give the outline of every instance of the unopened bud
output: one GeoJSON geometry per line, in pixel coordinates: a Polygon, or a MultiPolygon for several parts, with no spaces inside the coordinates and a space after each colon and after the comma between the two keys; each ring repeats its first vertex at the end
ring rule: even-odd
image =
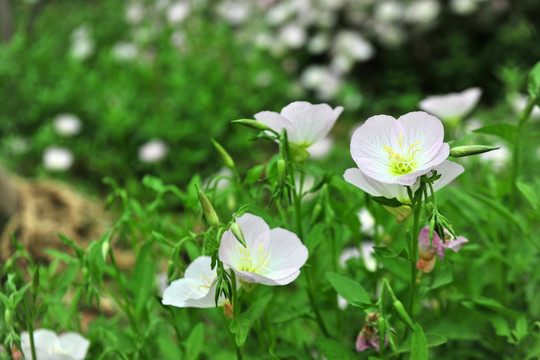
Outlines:
{"type": "Polygon", "coordinates": [[[13,315],[12,311],[8,308],[7,307],[4,313],[4,319],[7,330],[13,328],[13,315]]]}
{"type": "Polygon", "coordinates": [[[276,132],[263,123],[255,120],[247,119],[238,119],[240,120],[236,120],[230,121],[233,123],[242,125],[251,128],[261,131],[272,131],[272,132],[277,134],[276,132]]]}
{"type": "Polygon", "coordinates": [[[104,260],[106,261],[108,253],[110,248],[110,243],[108,238],[107,240],[105,240],[101,246],[101,253],[104,260]]]}
{"type": "Polygon", "coordinates": [[[235,165],[233,160],[231,157],[223,147],[223,146],[219,144],[219,143],[212,139],[213,140],[211,140],[214,146],[220,155],[225,166],[231,169],[234,169],[235,165]]]}
{"type": "Polygon", "coordinates": [[[231,230],[236,239],[245,247],[247,247],[242,229],[240,227],[237,223],[232,223],[230,227],[231,230]]]}
{"type": "Polygon", "coordinates": [[[205,194],[200,188],[196,187],[197,189],[199,200],[201,204],[203,211],[204,214],[207,221],[210,226],[215,226],[219,225],[219,219],[216,212],[214,208],[208,199],[205,194]]]}
{"type": "Polygon", "coordinates": [[[225,317],[227,317],[229,319],[233,319],[234,317],[234,305],[227,301],[223,306],[223,310],[225,317]]]}
{"type": "Polygon", "coordinates": [[[315,223],[318,219],[322,212],[323,208],[323,206],[319,203],[317,203],[314,207],[312,214],[311,221],[313,223],[315,223]]]}
{"type": "Polygon", "coordinates": [[[394,310],[395,310],[398,316],[402,321],[405,325],[407,325],[410,329],[414,331],[414,325],[409,315],[405,309],[403,305],[400,300],[395,300],[393,303],[394,310]]]}
{"type": "Polygon", "coordinates": [[[480,145],[468,145],[466,146],[461,146],[453,148],[450,151],[450,156],[455,157],[463,157],[480,154],[499,149],[500,147],[480,145]]]}

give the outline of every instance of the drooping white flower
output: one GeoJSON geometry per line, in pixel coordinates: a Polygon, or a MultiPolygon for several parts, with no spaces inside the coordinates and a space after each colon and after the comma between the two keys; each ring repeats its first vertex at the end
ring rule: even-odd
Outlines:
{"type": "Polygon", "coordinates": [[[73,154],[69,149],[61,147],[51,146],[46,148],[43,157],[43,163],[45,168],[52,171],[64,171],[70,168],[73,162],[73,154]]]}
{"type": "Polygon", "coordinates": [[[279,133],[284,129],[287,131],[288,139],[290,143],[297,145],[301,147],[308,148],[326,136],[343,110],[342,106],[332,109],[328,104],[313,104],[302,101],[298,101],[290,104],[283,108],[281,113],[266,111],[255,114],[255,119],[266,124],[269,127],[279,133]]]}
{"type": "MultiPolygon", "coordinates": [[[[384,197],[390,199],[395,198],[403,204],[409,204],[411,203],[405,186],[398,184],[389,184],[377,181],[364,174],[360,169],[355,168],[351,168],[346,170],[344,177],[346,181],[358,187],[364,191],[375,197],[384,197]]],[[[442,176],[432,184],[435,192],[436,191],[447,185],[463,172],[464,168],[459,164],[449,161],[444,161],[443,163],[433,169],[442,176]]],[[[419,188],[419,183],[416,183],[411,186],[413,192],[419,188]]]]}
{"type": "Polygon", "coordinates": [[[375,181],[388,184],[413,185],[420,176],[429,172],[444,161],[449,155],[449,145],[443,142],[444,134],[443,126],[440,120],[424,112],[412,112],[402,116],[397,120],[390,116],[384,115],[378,115],[370,118],[356,130],[351,139],[351,156],[365,176],[375,181]]]}
{"type": "Polygon", "coordinates": [[[238,277],[247,282],[269,285],[285,285],[295,280],[300,275],[300,269],[308,259],[308,250],[294,233],[281,228],[270,229],[266,222],[260,217],[247,213],[235,220],[244,233],[246,248],[236,239],[231,230],[226,231],[223,235],[219,251],[219,259],[234,271],[238,277]]]}
{"type": "Polygon", "coordinates": [[[482,93],[481,88],[470,88],[459,93],[452,93],[445,95],[439,95],[431,96],[423,100],[419,103],[419,107],[423,110],[444,120],[463,119],[476,105],[482,93]]]}
{"type": "Polygon", "coordinates": [[[62,113],[64,114],[58,114],[55,118],[53,122],[53,127],[56,133],[62,136],[69,137],[78,134],[82,128],[82,124],[80,120],[76,115],[72,114],[62,113]]]}
{"type": "Polygon", "coordinates": [[[167,145],[161,140],[151,140],[140,147],[139,152],[139,158],[142,162],[147,163],[154,163],[158,162],[163,159],[166,155],[168,151],[167,145]]]}
{"type": "MultiPolygon", "coordinates": [[[[164,290],[162,302],[165,305],[170,305],[178,307],[185,307],[208,308],[215,307],[215,303],[216,281],[217,275],[216,270],[211,268],[211,258],[208,256],[200,256],[193,261],[187,268],[183,278],[174,281],[164,290]]],[[[226,297],[220,296],[217,305],[221,306],[227,302],[226,297]]]]}
{"type": "MultiPolygon", "coordinates": [[[[70,332],[62,334],[58,336],[53,331],[46,329],[36,329],[33,333],[33,337],[37,360],[81,360],[85,358],[90,342],[78,333],[70,332]]],[[[30,337],[28,332],[21,332],[21,351],[26,359],[32,359],[31,347],[30,342],[30,337]]]]}

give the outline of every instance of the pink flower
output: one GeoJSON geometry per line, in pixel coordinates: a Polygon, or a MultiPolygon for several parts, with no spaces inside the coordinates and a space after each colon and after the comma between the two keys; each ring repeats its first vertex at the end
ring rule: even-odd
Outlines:
{"type": "Polygon", "coordinates": [[[245,247],[236,239],[231,230],[226,231],[222,237],[219,252],[219,259],[234,271],[238,277],[247,282],[269,285],[285,285],[295,280],[300,273],[300,269],[308,259],[308,250],[294,233],[281,228],[270,229],[267,223],[260,217],[247,213],[235,220],[242,230],[247,247],[245,247]]]}
{"type": "Polygon", "coordinates": [[[436,259],[436,255],[438,255],[439,259],[443,260],[446,249],[449,249],[457,253],[466,242],[470,241],[462,236],[455,238],[445,229],[445,237],[443,242],[435,231],[433,234],[433,240],[431,244],[429,233],[429,226],[426,226],[421,230],[418,238],[419,244],[419,249],[418,247],[420,258],[416,264],[416,268],[426,273],[430,272],[434,267],[436,259]]]}
{"type": "Polygon", "coordinates": [[[380,342],[378,328],[372,325],[377,323],[379,315],[377,312],[366,315],[366,321],[362,329],[357,338],[356,343],[356,348],[358,352],[361,352],[370,349],[374,349],[378,352],[380,349],[380,342]]]}
{"type": "Polygon", "coordinates": [[[410,186],[416,182],[417,178],[429,172],[445,161],[449,154],[449,145],[443,142],[444,130],[441,121],[435,117],[423,112],[412,112],[402,116],[397,120],[390,116],[384,115],[379,115],[371,117],[359,128],[354,133],[351,140],[351,154],[358,167],[365,176],[380,183],[410,186]]]}
{"type": "Polygon", "coordinates": [[[280,113],[265,111],[255,114],[255,119],[265,124],[270,128],[279,133],[284,129],[286,130],[289,142],[304,148],[309,147],[326,136],[343,110],[343,107],[337,107],[333,110],[328,104],[318,104],[314,105],[308,102],[298,101],[285,106],[280,113]]]}

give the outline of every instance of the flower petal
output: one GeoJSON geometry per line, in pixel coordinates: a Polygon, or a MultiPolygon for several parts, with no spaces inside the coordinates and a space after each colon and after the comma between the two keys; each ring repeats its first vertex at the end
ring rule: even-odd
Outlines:
{"type": "Polygon", "coordinates": [[[87,353],[90,343],[86,338],[77,333],[71,332],[61,334],[58,338],[62,349],[69,353],[69,354],[73,360],[80,360],[84,359],[87,353]]]}
{"type": "MultiPolygon", "coordinates": [[[[52,347],[60,348],[60,343],[57,336],[53,331],[46,329],[37,329],[33,331],[34,346],[35,344],[36,355],[40,360],[43,359],[47,360],[52,358],[49,354],[52,347]]],[[[32,359],[30,337],[28,332],[22,332],[21,335],[21,350],[23,354],[26,359],[32,359]]]]}
{"type": "Polygon", "coordinates": [[[325,137],[329,132],[337,119],[343,110],[343,106],[333,109],[327,104],[313,104],[303,101],[298,101],[290,104],[282,109],[281,115],[289,120],[294,125],[294,132],[289,134],[289,140],[293,143],[301,144],[302,143],[310,145],[325,137]]]}
{"type": "Polygon", "coordinates": [[[459,164],[447,160],[432,170],[436,170],[442,176],[437,180],[433,184],[434,191],[437,191],[451,182],[459,175],[464,172],[464,168],[459,164]]]}
{"type": "Polygon", "coordinates": [[[408,113],[402,116],[397,121],[404,127],[403,144],[403,148],[408,149],[412,144],[419,143],[414,149],[422,149],[415,154],[415,158],[419,163],[418,169],[423,169],[426,167],[419,164],[424,164],[432,161],[439,152],[444,140],[444,127],[439,119],[424,112],[417,111],[408,113]]]}
{"type": "Polygon", "coordinates": [[[443,119],[456,118],[462,118],[468,114],[476,105],[482,93],[481,88],[471,88],[459,93],[452,93],[445,95],[439,95],[431,96],[423,100],[419,104],[419,108],[443,119]]]}
{"type": "Polygon", "coordinates": [[[248,247],[252,247],[258,244],[260,235],[270,231],[268,224],[261,217],[248,213],[246,213],[240,217],[236,218],[236,222],[242,230],[248,247]]]}
{"type": "Polygon", "coordinates": [[[404,186],[397,184],[388,184],[377,181],[365,175],[360,169],[355,168],[351,168],[346,170],[344,177],[346,181],[358,187],[369,194],[376,197],[382,196],[389,199],[395,198],[402,203],[406,204],[410,203],[406,189],[404,186]]]}
{"type": "Polygon", "coordinates": [[[459,236],[455,239],[450,241],[443,245],[446,248],[451,250],[455,252],[458,252],[465,243],[469,242],[469,240],[462,236],[459,236]]]}
{"type": "Polygon", "coordinates": [[[371,159],[378,163],[386,163],[388,159],[388,154],[383,150],[383,146],[391,146],[398,138],[399,134],[396,135],[394,127],[397,121],[393,117],[385,115],[378,115],[368,118],[365,123],[356,130],[353,134],[351,140],[350,152],[353,159],[361,169],[363,165],[358,162],[361,159],[371,159]]]}
{"type": "Polygon", "coordinates": [[[185,271],[184,278],[198,280],[203,276],[207,277],[208,279],[212,279],[215,277],[214,274],[213,269],[211,269],[211,257],[207,256],[200,256],[192,261],[189,265],[185,271]]]}
{"type": "Polygon", "coordinates": [[[254,115],[256,120],[265,124],[270,128],[278,133],[281,133],[282,129],[286,129],[289,139],[295,131],[293,124],[287,119],[278,113],[269,111],[263,111],[254,115]]]}

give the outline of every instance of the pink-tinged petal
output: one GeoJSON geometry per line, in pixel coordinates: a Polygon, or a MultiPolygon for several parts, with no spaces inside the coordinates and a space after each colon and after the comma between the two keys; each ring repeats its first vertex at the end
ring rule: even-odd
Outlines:
{"type": "Polygon", "coordinates": [[[74,360],[80,360],[84,359],[88,350],[90,343],[86,338],[77,333],[71,332],[61,334],[58,338],[62,349],[69,353],[69,356],[74,360]]]}
{"type": "MultiPolygon", "coordinates": [[[[262,240],[258,238],[261,236],[261,235],[270,231],[268,224],[260,217],[247,213],[240,217],[236,218],[236,222],[242,230],[248,247],[258,246],[258,242],[262,240]]],[[[239,245],[240,243],[237,241],[239,245]]]]}
{"type": "Polygon", "coordinates": [[[423,100],[419,104],[420,108],[434,115],[444,119],[455,118],[462,118],[468,114],[476,105],[482,93],[481,88],[471,88],[459,93],[452,93],[445,95],[439,95],[431,96],[423,100]]]}
{"type": "Polygon", "coordinates": [[[434,191],[437,191],[451,182],[459,175],[464,172],[464,168],[459,164],[446,160],[441,164],[433,169],[437,171],[442,177],[436,180],[433,184],[434,191]]]}
{"type": "Polygon", "coordinates": [[[434,248],[438,248],[442,246],[442,242],[440,238],[435,231],[433,234],[433,238],[432,243],[429,234],[429,226],[424,226],[426,227],[422,228],[419,234],[418,241],[419,241],[419,245],[422,245],[426,247],[431,247],[432,244],[434,248]]]}
{"type": "Polygon", "coordinates": [[[410,202],[408,198],[407,192],[404,186],[396,184],[388,184],[377,181],[372,178],[365,175],[360,169],[355,168],[351,168],[346,170],[344,177],[346,181],[358,187],[369,194],[376,197],[382,196],[391,199],[396,198],[401,202],[406,204],[410,202]]]}
{"type": "Polygon", "coordinates": [[[399,136],[396,132],[394,128],[396,121],[393,117],[385,115],[377,115],[371,117],[353,133],[351,140],[350,152],[353,159],[361,169],[363,165],[358,162],[361,159],[370,159],[380,163],[386,163],[388,159],[388,154],[383,150],[383,146],[390,146],[396,142],[399,136]]]}
{"type": "Polygon", "coordinates": [[[451,250],[455,252],[458,252],[462,247],[465,243],[469,242],[469,240],[462,236],[458,236],[457,238],[448,242],[443,245],[444,247],[451,250]]]}
{"type": "Polygon", "coordinates": [[[433,257],[428,260],[425,260],[421,258],[417,261],[416,266],[417,269],[425,273],[428,273],[432,271],[435,265],[436,261],[436,257],[433,257]]]}
{"type": "Polygon", "coordinates": [[[403,148],[407,149],[413,144],[420,143],[412,148],[413,150],[422,149],[415,153],[415,158],[418,162],[420,168],[426,168],[420,164],[428,163],[438,154],[444,139],[444,127],[439,119],[424,112],[417,111],[408,113],[398,118],[398,122],[403,126],[404,130],[403,139],[403,148]]]}
{"type": "Polygon", "coordinates": [[[293,133],[289,134],[289,140],[293,143],[310,145],[325,137],[329,132],[337,119],[343,110],[342,106],[332,109],[328,104],[313,104],[303,101],[298,101],[290,104],[282,109],[281,115],[290,121],[294,127],[293,133]]]}
{"type": "Polygon", "coordinates": [[[295,130],[294,125],[287,119],[278,113],[269,111],[263,111],[253,115],[256,120],[265,124],[270,128],[278,133],[281,133],[282,129],[286,130],[289,138],[294,135],[295,130]]]}

